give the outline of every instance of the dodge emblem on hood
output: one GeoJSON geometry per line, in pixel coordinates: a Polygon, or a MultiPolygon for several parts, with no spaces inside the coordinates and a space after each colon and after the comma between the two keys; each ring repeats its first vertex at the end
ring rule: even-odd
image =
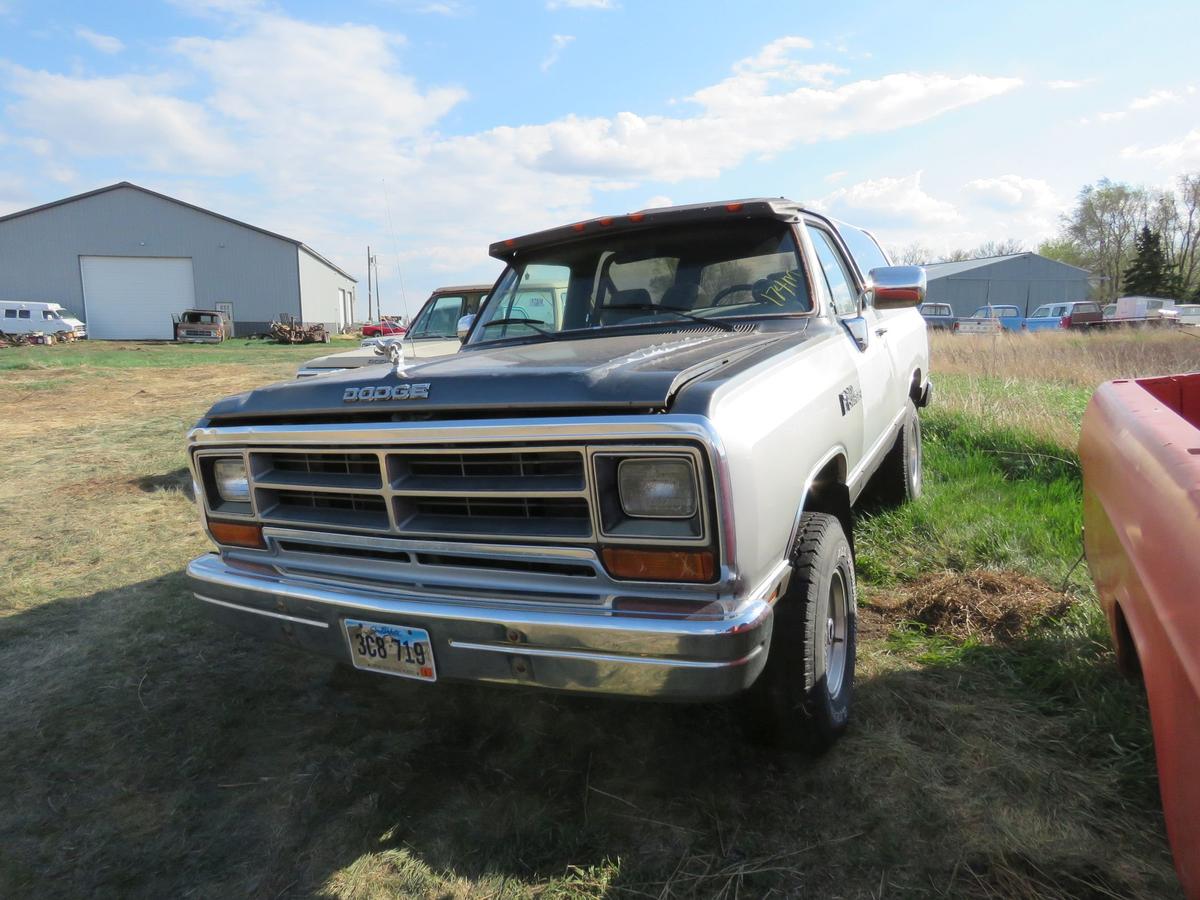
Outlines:
{"type": "Polygon", "coordinates": [[[429,399],[430,383],[405,383],[393,386],[379,385],[371,385],[346,388],[343,395],[343,403],[371,401],[394,400],[414,400],[429,399]]]}

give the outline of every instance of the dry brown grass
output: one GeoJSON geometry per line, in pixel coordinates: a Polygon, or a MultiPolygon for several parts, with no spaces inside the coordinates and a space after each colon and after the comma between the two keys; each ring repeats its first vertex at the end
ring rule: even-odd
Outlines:
{"type": "Polygon", "coordinates": [[[1177,330],[1148,330],[1144,331],[1112,331],[1096,334],[1080,334],[1068,331],[1025,334],[1004,333],[997,336],[954,335],[939,331],[931,334],[932,372],[983,378],[1031,380],[1090,388],[1112,378],[1132,378],[1200,370],[1200,336],[1177,330]]]}
{"type": "Polygon", "coordinates": [[[1019,431],[1049,442],[1072,454],[1078,442],[1079,423],[1094,387],[1107,380],[1194,371],[1200,369],[1200,337],[1176,331],[1127,331],[1092,334],[1053,332],[991,336],[952,335],[941,332],[931,334],[931,370],[936,383],[935,409],[964,415],[987,427],[1019,431]]]}
{"type": "Polygon", "coordinates": [[[873,598],[873,605],[886,613],[892,622],[911,621],[919,623],[937,633],[964,640],[974,640],[984,643],[1009,642],[1022,638],[1036,622],[1065,615],[1071,604],[1071,599],[1042,580],[1016,572],[976,570],[968,572],[930,573],[891,591],[873,598]]]}
{"type": "MultiPolygon", "coordinates": [[[[733,709],[610,702],[464,687],[344,681],[325,660],[255,643],[205,621],[179,575],[186,560],[207,549],[183,475],[183,435],[214,396],[291,375],[295,362],[266,366],[0,372],[0,678],[0,896],[292,896],[464,898],[879,896],[1171,897],[1175,888],[1154,799],[1130,788],[1119,770],[1082,753],[1071,705],[1050,713],[985,667],[953,660],[934,666],[884,632],[863,640],[854,728],[833,753],[814,761],[746,745],[733,709]]],[[[980,648],[1005,667],[1019,649],[996,645],[980,648]]],[[[945,489],[931,470],[930,494],[945,489]]]]}

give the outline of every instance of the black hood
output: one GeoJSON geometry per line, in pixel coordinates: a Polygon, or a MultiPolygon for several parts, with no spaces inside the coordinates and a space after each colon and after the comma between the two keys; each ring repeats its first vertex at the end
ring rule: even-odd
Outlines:
{"type": "Polygon", "coordinates": [[[374,365],[316,377],[270,385],[221,400],[205,416],[211,424],[267,422],[282,419],[350,419],[363,414],[401,414],[405,417],[454,412],[521,411],[585,412],[600,409],[629,412],[663,410],[686,383],[708,377],[755,356],[771,345],[803,335],[804,324],[791,320],[786,331],[756,327],[731,333],[701,329],[662,333],[626,333],[580,339],[565,339],[469,350],[425,361],[414,361],[398,375],[392,366],[374,365]]]}

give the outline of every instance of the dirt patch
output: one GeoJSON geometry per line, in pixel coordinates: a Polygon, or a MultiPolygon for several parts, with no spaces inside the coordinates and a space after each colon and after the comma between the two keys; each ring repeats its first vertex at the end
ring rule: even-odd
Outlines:
{"type": "Polygon", "coordinates": [[[923,576],[887,594],[873,598],[872,605],[881,618],[893,626],[902,620],[919,622],[935,632],[961,639],[974,639],[987,643],[1012,641],[1022,636],[1036,620],[1064,615],[1071,603],[1066,596],[1042,580],[1018,573],[1003,571],[976,570],[963,573],[946,572],[923,576]]]}

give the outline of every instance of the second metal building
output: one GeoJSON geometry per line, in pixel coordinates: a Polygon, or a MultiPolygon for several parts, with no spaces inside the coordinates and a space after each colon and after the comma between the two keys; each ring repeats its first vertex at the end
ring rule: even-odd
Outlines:
{"type": "Polygon", "coordinates": [[[1015,305],[1026,315],[1045,303],[1088,299],[1093,275],[1086,270],[1044,257],[1032,252],[927,265],[927,302],[950,303],[956,316],[965,318],[984,305],[1015,305]]]}

